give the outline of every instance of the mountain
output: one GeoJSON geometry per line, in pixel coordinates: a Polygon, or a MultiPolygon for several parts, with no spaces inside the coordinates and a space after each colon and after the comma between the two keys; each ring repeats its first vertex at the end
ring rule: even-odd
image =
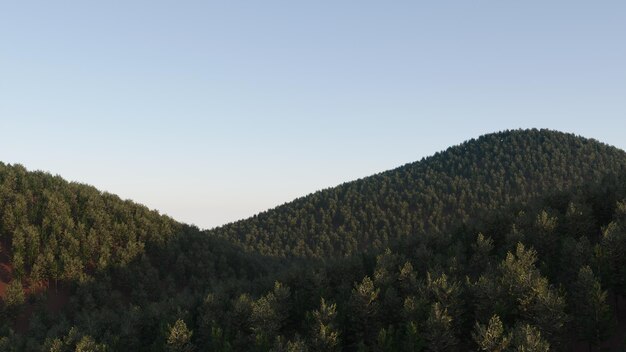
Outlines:
{"type": "Polygon", "coordinates": [[[622,326],[626,291],[626,152],[593,140],[549,130],[516,130],[485,135],[415,163],[315,193],[244,220],[205,232],[86,185],[68,182],[44,172],[31,172],[18,165],[0,165],[0,351],[245,351],[422,351],[497,350],[568,351],[586,344],[615,348],[622,342],[612,333],[616,322],[622,326]]]}
{"type": "MultiPolygon", "coordinates": [[[[125,267],[148,252],[165,264],[171,253],[183,252],[190,256],[199,251],[206,258],[225,257],[223,252],[232,251],[233,258],[238,255],[233,246],[217,239],[207,237],[196,228],[182,224],[147,208],[86,185],[67,182],[60,177],[41,172],[29,172],[20,165],[7,165],[0,163],[0,246],[5,269],[4,276],[11,275],[34,287],[54,281],[62,280],[82,282],[110,269],[125,267]],[[181,245],[180,238],[186,242],[194,239],[194,248],[176,248],[181,245]]],[[[216,272],[197,272],[204,277],[220,277],[216,272]]],[[[254,271],[258,271],[259,266],[254,264],[254,271]]],[[[201,263],[205,266],[216,263],[201,263]]],[[[239,263],[242,270],[247,269],[239,263]]],[[[182,267],[188,264],[178,263],[182,267]]]]}
{"type": "Polygon", "coordinates": [[[385,172],[309,195],[250,218],[209,231],[208,234],[224,238],[252,252],[281,257],[339,257],[370,250],[378,251],[400,241],[427,232],[444,232],[463,222],[467,222],[493,210],[510,204],[523,203],[547,192],[571,189],[625,169],[626,152],[588,138],[547,130],[516,130],[486,135],[453,147],[422,160],[385,172]]]}

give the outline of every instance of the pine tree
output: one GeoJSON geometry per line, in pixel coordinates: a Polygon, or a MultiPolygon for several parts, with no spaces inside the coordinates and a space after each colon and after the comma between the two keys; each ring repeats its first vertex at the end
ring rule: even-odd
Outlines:
{"type": "Polygon", "coordinates": [[[414,294],[416,291],[418,286],[417,283],[417,276],[415,272],[412,264],[407,260],[401,268],[398,278],[399,290],[401,295],[405,297],[414,294]]]}
{"type": "Polygon", "coordinates": [[[380,289],[375,287],[373,281],[366,275],[360,283],[356,283],[350,298],[351,320],[349,330],[353,332],[357,342],[362,341],[369,345],[375,340],[378,330],[377,318],[379,306],[378,300],[380,289]]]}
{"type": "Polygon", "coordinates": [[[472,337],[479,347],[481,351],[492,352],[502,352],[507,349],[511,341],[511,335],[504,334],[504,329],[500,319],[497,315],[493,315],[487,326],[482,325],[477,322],[473,334],[472,332],[472,337]]]}
{"type": "Polygon", "coordinates": [[[98,344],[91,336],[85,335],[78,341],[75,348],[74,352],[107,352],[106,344],[98,344]]]}
{"type": "Polygon", "coordinates": [[[167,336],[166,347],[167,352],[190,352],[194,350],[194,348],[191,342],[191,338],[194,333],[190,330],[189,330],[186,324],[182,319],[178,319],[173,325],[169,327],[169,331],[167,336]]]}
{"type": "Polygon", "coordinates": [[[626,227],[617,221],[612,221],[604,231],[599,247],[599,258],[603,276],[611,289],[618,294],[626,295],[626,256],[623,254],[626,253],[626,227]]]}
{"type": "Polygon", "coordinates": [[[427,274],[425,287],[422,288],[423,296],[430,300],[431,303],[438,303],[442,309],[446,311],[453,319],[451,323],[451,328],[454,333],[458,334],[464,319],[464,311],[462,297],[463,292],[460,283],[450,278],[445,273],[434,278],[429,271],[427,274]]]}
{"type": "Polygon", "coordinates": [[[251,323],[257,342],[261,346],[269,346],[278,335],[288,319],[290,290],[279,282],[275,282],[273,291],[255,301],[252,306],[251,319],[251,323]]]}
{"type": "Polygon", "coordinates": [[[508,253],[506,259],[500,264],[500,284],[506,292],[503,298],[506,303],[504,312],[511,314],[516,318],[520,318],[536,326],[555,347],[560,343],[559,339],[562,335],[563,329],[567,320],[564,297],[550,286],[548,280],[543,277],[535,265],[537,254],[533,249],[526,249],[524,245],[519,243],[514,254],[508,253]]]}
{"type": "Polygon", "coordinates": [[[394,330],[392,326],[387,327],[389,328],[380,328],[377,338],[375,351],[380,352],[394,352],[398,350],[396,344],[398,341],[394,330]]]}
{"type": "Polygon", "coordinates": [[[537,328],[531,325],[526,324],[524,325],[518,325],[513,331],[512,346],[514,352],[546,352],[550,351],[550,344],[542,338],[541,333],[537,328]]]}
{"type": "Polygon", "coordinates": [[[339,345],[339,333],[335,326],[336,308],[336,304],[327,304],[323,297],[322,297],[319,309],[313,312],[314,324],[311,334],[311,345],[314,351],[327,352],[338,351],[339,345]]]}
{"type": "Polygon", "coordinates": [[[471,245],[473,253],[470,259],[470,272],[476,277],[481,273],[489,269],[490,263],[490,255],[494,247],[493,240],[489,237],[484,236],[481,232],[477,236],[476,242],[471,245]]]}
{"type": "Polygon", "coordinates": [[[422,351],[424,348],[425,342],[419,331],[416,323],[411,321],[406,324],[405,332],[404,336],[403,345],[403,350],[409,352],[415,352],[422,351]]]}
{"type": "Polygon", "coordinates": [[[5,304],[10,311],[14,311],[16,309],[25,302],[25,296],[21,281],[17,279],[13,279],[9,284],[6,289],[4,300],[5,304]]]}
{"type": "Polygon", "coordinates": [[[591,351],[591,346],[596,345],[610,336],[613,326],[613,321],[610,307],[607,303],[607,291],[603,291],[599,282],[594,275],[593,271],[588,265],[580,269],[578,277],[573,286],[572,293],[572,302],[571,306],[576,336],[589,343],[589,348],[591,351]]]}
{"type": "Polygon", "coordinates": [[[427,341],[427,351],[438,352],[456,351],[458,340],[454,333],[453,324],[454,317],[449,315],[447,309],[443,308],[439,302],[437,302],[432,305],[429,317],[426,322],[425,331],[425,337],[427,341]]]}
{"type": "Polygon", "coordinates": [[[269,352],[308,352],[309,348],[305,341],[303,340],[297,335],[292,339],[288,341],[282,336],[278,336],[269,352]]]}

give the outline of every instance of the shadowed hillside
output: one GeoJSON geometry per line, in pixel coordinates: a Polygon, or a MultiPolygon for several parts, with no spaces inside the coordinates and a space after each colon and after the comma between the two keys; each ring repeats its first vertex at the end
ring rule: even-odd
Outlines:
{"type": "Polygon", "coordinates": [[[522,203],[550,191],[572,189],[623,169],[626,165],[626,153],[616,148],[588,139],[569,134],[545,130],[516,130],[486,135],[453,147],[417,162],[405,165],[396,169],[314,193],[253,217],[209,231],[213,235],[225,238],[248,250],[274,256],[325,257],[344,256],[373,249],[380,250],[399,241],[426,232],[442,232],[464,222],[470,221],[489,211],[509,204],[522,203]]]}

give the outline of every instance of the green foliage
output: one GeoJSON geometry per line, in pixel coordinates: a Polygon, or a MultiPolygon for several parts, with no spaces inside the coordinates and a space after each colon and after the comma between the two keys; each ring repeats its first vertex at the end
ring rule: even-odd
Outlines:
{"type": "Polygon", "coordinates": [[[480,232],[477,236],[476,242],[471,245],[472,253],[469,264],[470,266],[470,272],[475,275],[479,273],[488,269],[491,264],[491,259],[490,261],[491,253],[494,248],[494,244],[492,239],[486,236],[481,233],[480,232]]]}
{"type": "Polygon", "coordinates": [[[455,318],[449,315],[447,309],[443,308],[439,302],[437,302],[432,305],[429,317],[425,325],[425,335],[427,342],[427,350],[435,352],[452,351],[456,351],[458,342],[453,330],[453,322],[455,318]]]}
{"type": "Polygon", "coordinates": [[[256,336],[257,345],[266,346],[278,336],[281,330],[285,326],[289,313],[289,305],[290,291],[288,287],[284,287],[280,282],[275,282],[273,291],[262,297],[252,304],[251,321],[252,329],[256,336]]]}
{"type": "Polygon", "coordinates": [[[280,335],[276,340],[275,345],[268,351],[273,352],[308,352],[309,349],[305,342],[298,336],[291,340],[285,342],[285,339],[280,335]]]}
{"type": "Polygon", "coordinates": [[[409,352],[415,352],[422,351],[424,348],[425,342],[420,333],[415,322],[410,322],[406,324],[405,337],[402,346],[403,350],[409,352]]]}
{"type": "Polygon", "coordinates": [[[75,352],[104,352],[107,350],[105,345],[99,344],[96,343],[94,339],[89,336],[83,336],[80,341],[76,344],[76,347],[75,352]]]}
{"type": "Polygon", "coordinates": [[[0,240],[5,246],[10,243],[14,276],[22,279],[47,280],[81,280],[96,268],[104,269],[114,265],[125,265],[145,251],[145,242],[162,241],[180,231],[180,226],[172,220],[144,207],[84,185],[68,182],[41,172],[27,172],[20,165],[10,166],[0,164],[0,240]]]}
{"type": "Polygon", "coordinates": [[[608,225],[604,231],[598,248],[600,265],[605,276],[607,277],[610,287],[622,295],[626,295],[626,255],[623,254],[626,253],[626,225],[621,221],[613,221],[608,225]]]}
{"type": "Polygon", "coordinates": [[[519,325],[514,329],[512,343],[513,351],[518,352],[546,352],[550,351],[550,344],[542,338],[540,330],[533,326],[528,324],[524,325],[519,325]]]}
{"type": "Polygon", "coordinates": [[[504,328],[500,319],[496,314],[489,321],[488,325],[486,326],[476,323],[472,337],[479,347],[481,351],[494,352],[501,352],[506,351],[511,341],[511,335],[504,332],[504,328]]]}
{"type": "Polygon", "coordinates": [[[537,255],[533,249],[526,249],[523,244],[519,243],[515,254],[509,253],[500,266],[501,277],[500,282],[504,289],[505,299],[510,310],[514,314],[518,314],[520,318],[539,327],[553,343],[557,345],[557,339],[561,334],[567,319],[565,311],[565,302],[564,297],[550,287],[547,279],[541,275],[535,266],[537,255]]]}
{"type": "Polygon", "coordinates": [[[10,309],[18,307],[25,302],[25,296],[21,280],[14,280],[7,286],[5,295],[4,300],[5,305],[10,309]]]}
{"type": "Polygon", "coordinates": [[[385,352],[392,352],[398,350],[396,344],[398,340],[394,333],[394,329],[391,327],[387,328],[381,328],[379,331],[376,343],[376,351],[385,352]]]}
{"type": "Polygon", "coordinates": [[[458,332],[459,326],[462,322],[464,314],[461,285],[457,282],[450,280],[446,274],[442,274],[434,279],[429,271],[426,277],[426,284],[422,291],[422,297],[424,297],[430,301],[437,304],[448,314],[452,317],[454,317],[450,325],[451,329],[456,333],[458,332]]]}
{"type": "Polygon", "coordinates": [[[12,331],[8,331],[8,336],[0,336],[0,352],[16,352],[20,350],[20,344],[19,337],[12,331]]]}
{"type": "MultiPolygon", "coordinates": [[[[271,256],[288,257],[339,257],[371,250],[379,251],[391,245],[425,232],[445,233],[462,223],[474,220],[483,214],[507,205],[526,202],[550,192],[578,187],[623,169],[626,164],[626,155],[621,150],[571,135],[545,130],[505,131],[487,135],[451,148],[426,159],[366,178],[314,193],[248,219],[209,231],[210,234],[226,238],[248,250],[271,256]]],[[[545,245],[546,251],[554,251],[557,246],[553,236],[546,236],[559,225],[550,213],[538,213],[535,239],[545,245]]],[[[581,207],[582,216],[573,209],[569,220],[584,219],[585,213],[581,207]]]]}
{"type": "Polygon", "coordinates": [[[336,304],[327,304],[323,297],[322,297],[319,309],[313,312],[313,316],[315,320],[311,333],[311,346],[315,351],[324,352],[328,352],[337,351],[339,347],[339,333],[335,324],[336,314],[336,304]]]}
{"type": "Polygon", "coordinates": [[[602,290],[600,283],[589,266],[585,266],[580,269],[578,277],[573,286],[571,301],[571,308],[574,321],[574,328],[577,337],[594,345],[595,345],[609,337],[613,327],[613,318],[611,310],[607,302],[607,291],[602,290]]]}
{"type": "Polygon", "coordinates": [[[171,352],[190,352],[194,350],[194,346],[191,342],[191,338],[193,334],[193,331],[189,330],[186,324],[183,320],[179,319],[169,328],[167,336],[166,345],[166,351],[171,352]]]}
{"type": "Polygon", "coordinates": [[[369,342],[375,341],[378,330],[378,325],[379,302],[378,300],[380,292],[380,288],[375,288],[373,281],[366,275],[360,283],[356,283],[350,298],[350,330],[353,331],[357,341],[366,340],[369,342]]]}
{"type": "Polygon", "coordinates": [[[83,334],[75,327],[72,327],[67,334],[62,338],[58,338],[50,340],[46,343],[45,349],[50,352],[104,352],[108,351],[107,345],[97,343],[91,336],[83,334]]]}
{"type": "Polygon", "coordinates": [[[23,167],[0,164],[0,264],[13,269],[0,272],[3,283],[12,281],[1,306],[21,307],[20,315],[0,312],[0,350],[89,351],[161,351],[165,350],[232,351],[525,351],[568,350],[573,335],[597,343],[610,333],[607,298],[624,294],[626,234],[626,192],[626,153],[590,140],[554,132],[533,130],[506,132],[485,136],[452,148],[420,162],[312,194],[249,219],[208,231],[181,224],[132,202],[40,172],[27,172],[23,167]]]}

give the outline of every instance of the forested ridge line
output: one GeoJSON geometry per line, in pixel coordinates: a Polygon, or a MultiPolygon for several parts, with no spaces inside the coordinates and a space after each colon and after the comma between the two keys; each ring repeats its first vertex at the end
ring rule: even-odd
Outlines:
{"type": "Polygon", "coordinates": [[[206,231],[180,223],[143,206],[45,172],[32,172],[19,165],[0,164],[0,351],[343,351],[568,351],[583,344],[593,350],[605,343],[615,330],[626,285],[626,152],[590,139],[548,130],[515,130],[486,135],[414,163],[309,195],[242,221],[206,231]]]}
{"type": "Polygon", "coordinates": [[[608,174],[619,172],[626,167],[626,152],[591,139],[554,131],[533,129],[507,131],[485,135],[453,147],[417,162],[407,164],[398,168],[311,194],[249,218],[208,231],[212,235],[227,239],[249,251],[277,257],[306,257],[313,258],[340,257],[372,250],[379,251],[397,242],[427,232],[444,232],[461,223],[471,221],[492,210],[510,204],[522,203],[548,192],[579,187],[586,183],[601,179],[608,174]]]}

